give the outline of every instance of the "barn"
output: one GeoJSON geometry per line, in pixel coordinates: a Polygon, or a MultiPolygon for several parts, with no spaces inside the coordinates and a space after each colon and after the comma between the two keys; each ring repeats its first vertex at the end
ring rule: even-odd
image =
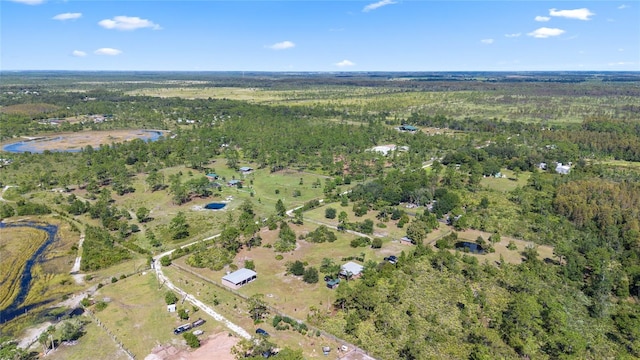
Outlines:
{"type": "Polygon", "coordinates": [[[230,288],[237,289],[253,281],[257,278],[257,273],[249,269],[243,268],[226,275],[222,278],[222,283],[230,288]]]}

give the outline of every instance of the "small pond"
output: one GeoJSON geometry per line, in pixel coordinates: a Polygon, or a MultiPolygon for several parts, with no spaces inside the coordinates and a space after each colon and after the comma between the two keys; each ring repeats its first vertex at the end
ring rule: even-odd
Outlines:
{"type": "Polygon", "coordinates": [[[454,245],[456,250],[467,251],[471,253],[478,254],[484,254],[485,252],[481,245],[471,242],[458,242],[454,245]]]}
{"type": "Polygon", "coordinates": [[[224,203],[210,203],[204,206],[205,209],[214,210],[219,210],[225,207],[227,205],[224,203]]]}

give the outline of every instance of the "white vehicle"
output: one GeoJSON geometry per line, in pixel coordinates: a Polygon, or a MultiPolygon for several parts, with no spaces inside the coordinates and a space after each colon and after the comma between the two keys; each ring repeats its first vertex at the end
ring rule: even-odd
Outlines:
{"type": "Polygon", "coordinates": [[[201,335],[205,332],[202,330],[196,330],[192,332],[194,333],[193,334],[197,336],[201,335]]]}

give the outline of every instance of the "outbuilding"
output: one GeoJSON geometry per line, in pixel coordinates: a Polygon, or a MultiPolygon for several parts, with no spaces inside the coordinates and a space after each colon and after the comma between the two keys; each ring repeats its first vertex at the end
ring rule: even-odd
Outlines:
{"type": "Polygon", "coordinates": [[[222,283],[230,288],[237,289],[253,281],[257,278],[257,273],[249,269],[243,268],[226,275],[222,278],[222,283]]]}
{"type": "Polygon", "coordinates": [[[414,126],[408,125],[403,125],[398,128],[402,131],[416,132],[419,128],[414,126]]]}

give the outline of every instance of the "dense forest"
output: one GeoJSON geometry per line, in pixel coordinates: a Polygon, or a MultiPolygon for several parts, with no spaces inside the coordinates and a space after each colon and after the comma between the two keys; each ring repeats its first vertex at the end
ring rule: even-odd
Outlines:
{"type": "MultiPolygon", "coordinates": [[[[147,193],[166,193],[178,205],[215,193],[204,176],[164,175],[164,170],[181,165],[202,174],[214,164],[237,170],[244,163],[273,173],[290,169],[323,175],[324,203],[348,203],[356,211],[403,219],[407,233],[418,245],[400,254],[397,264],[366,262],[362,280],[341,283],[331,312],[314,311],[306,317],[309,323],[355,343],[381,359],[467,358],[472,359],[519,358],[565,359],[640,358],[640,172],[636,162],[640,161],[640,80],[636,74],[618,73],[526,74],[518,81],[500,74],[345,74],[341,76],[287,76],[278,79],[259,73],[240,78],[235,74],[104,74],[96,80],[83,73],[32,74],[4,78],[0,96],[0,140],[6,143],[19,137],[94,130],[135,129],[171,130],[154,143],[140,140],[83,148],[80,152],[2,153],[11,162],[0,170],[0,185],[16,186],[4,195],[20,201],[1,203],[1,218],[56,212],[68,217],[86,216],[95,224],[86,228],[84,271],[105,268],[137,254],[149,257],[161,243],[149,230],[145,234],[153,248],[143,248],[129,240],[139,231],[128,208],[116,206],[113,199],[141,190],[133,185],[136,178],[144,178],[147,193]],[[521,264],[481,262],[475,257],[447,250],[447,238],[432,247],[421,240],[446,220],[457,230],[474,229],[554,247],[554,259],[539,260],[535,246],[523,250],[521,264]],[[131,90],[178,87],[164,82],[168,76],[176,82],[197,79],[202,82],[180,83],[182,88],[233,87],[259,87],[265,91],[296,91],[295,99],[261,103],[219,98],[191,99],[129,94],[131,90]],[[491,97],[504,116],[487,118],[482,110],[461,115],[462,109],[433,112],[433,107],[414,106],[412,96],[445,96],[449,94],[473,105],[491,97]],[[524,185],[502,192],[482,185],[483,179],[500,176],[507,169],[516,178],[527,175],[524,185]],[[86,196],[59,195],[54,203],[40,203],[29,194],[57,188],[86,190],[86,196]],[[556,97],[581,103],[579,121],[557,121],[564,109],[553,104],[556,97]],[[55,126],[42,120],[72,118],[109,113],[110,122],[69,121],[55,126]],[[380,144],[394,144],[403,148],[386,155],[369,149],[380,144]],[[396,129],[403,123],[431,130],[412,133],[396,129]],[[511,121],[511,111],[526,113],[533,121],[511,121]],[[569,174],[556,173],[557,164],[572,164],[569,174]],[[399,101],[370,105],[387,96],[398,96],[399,101]],[[400,211],[402,203],[420,207],[416,212],[400,211]],[[318,89],[326,91],[321,99],[312,99],[318,89]],[[109,86],[91,86],[89,80],[104,82],[109,86]],[[362,93],[339,90],[358,88],[362,93]]],[[[283,208],[260,214],[248,200],[225,223],[219,240],[182,251],[191,267],[219,269],[231,262],[239,249],[260,246],[259,227],[280,228],[282,252],[295,247],[283,208]]],[[[189,236],[189,228],[179,212],[163,230],[176,239],[189,236]]],[[[310,242],[323,242],[335,234],[319,232],[307,234],[310,242]]],[[[361,224],[344,222],[339,230],[368,231],[361,224]]],[[[149,209],[138,208],[136,214],[141,224],[149,220],[149,209]]],[[[321,205],[311,202],[302,212],[321,205]]]]}

